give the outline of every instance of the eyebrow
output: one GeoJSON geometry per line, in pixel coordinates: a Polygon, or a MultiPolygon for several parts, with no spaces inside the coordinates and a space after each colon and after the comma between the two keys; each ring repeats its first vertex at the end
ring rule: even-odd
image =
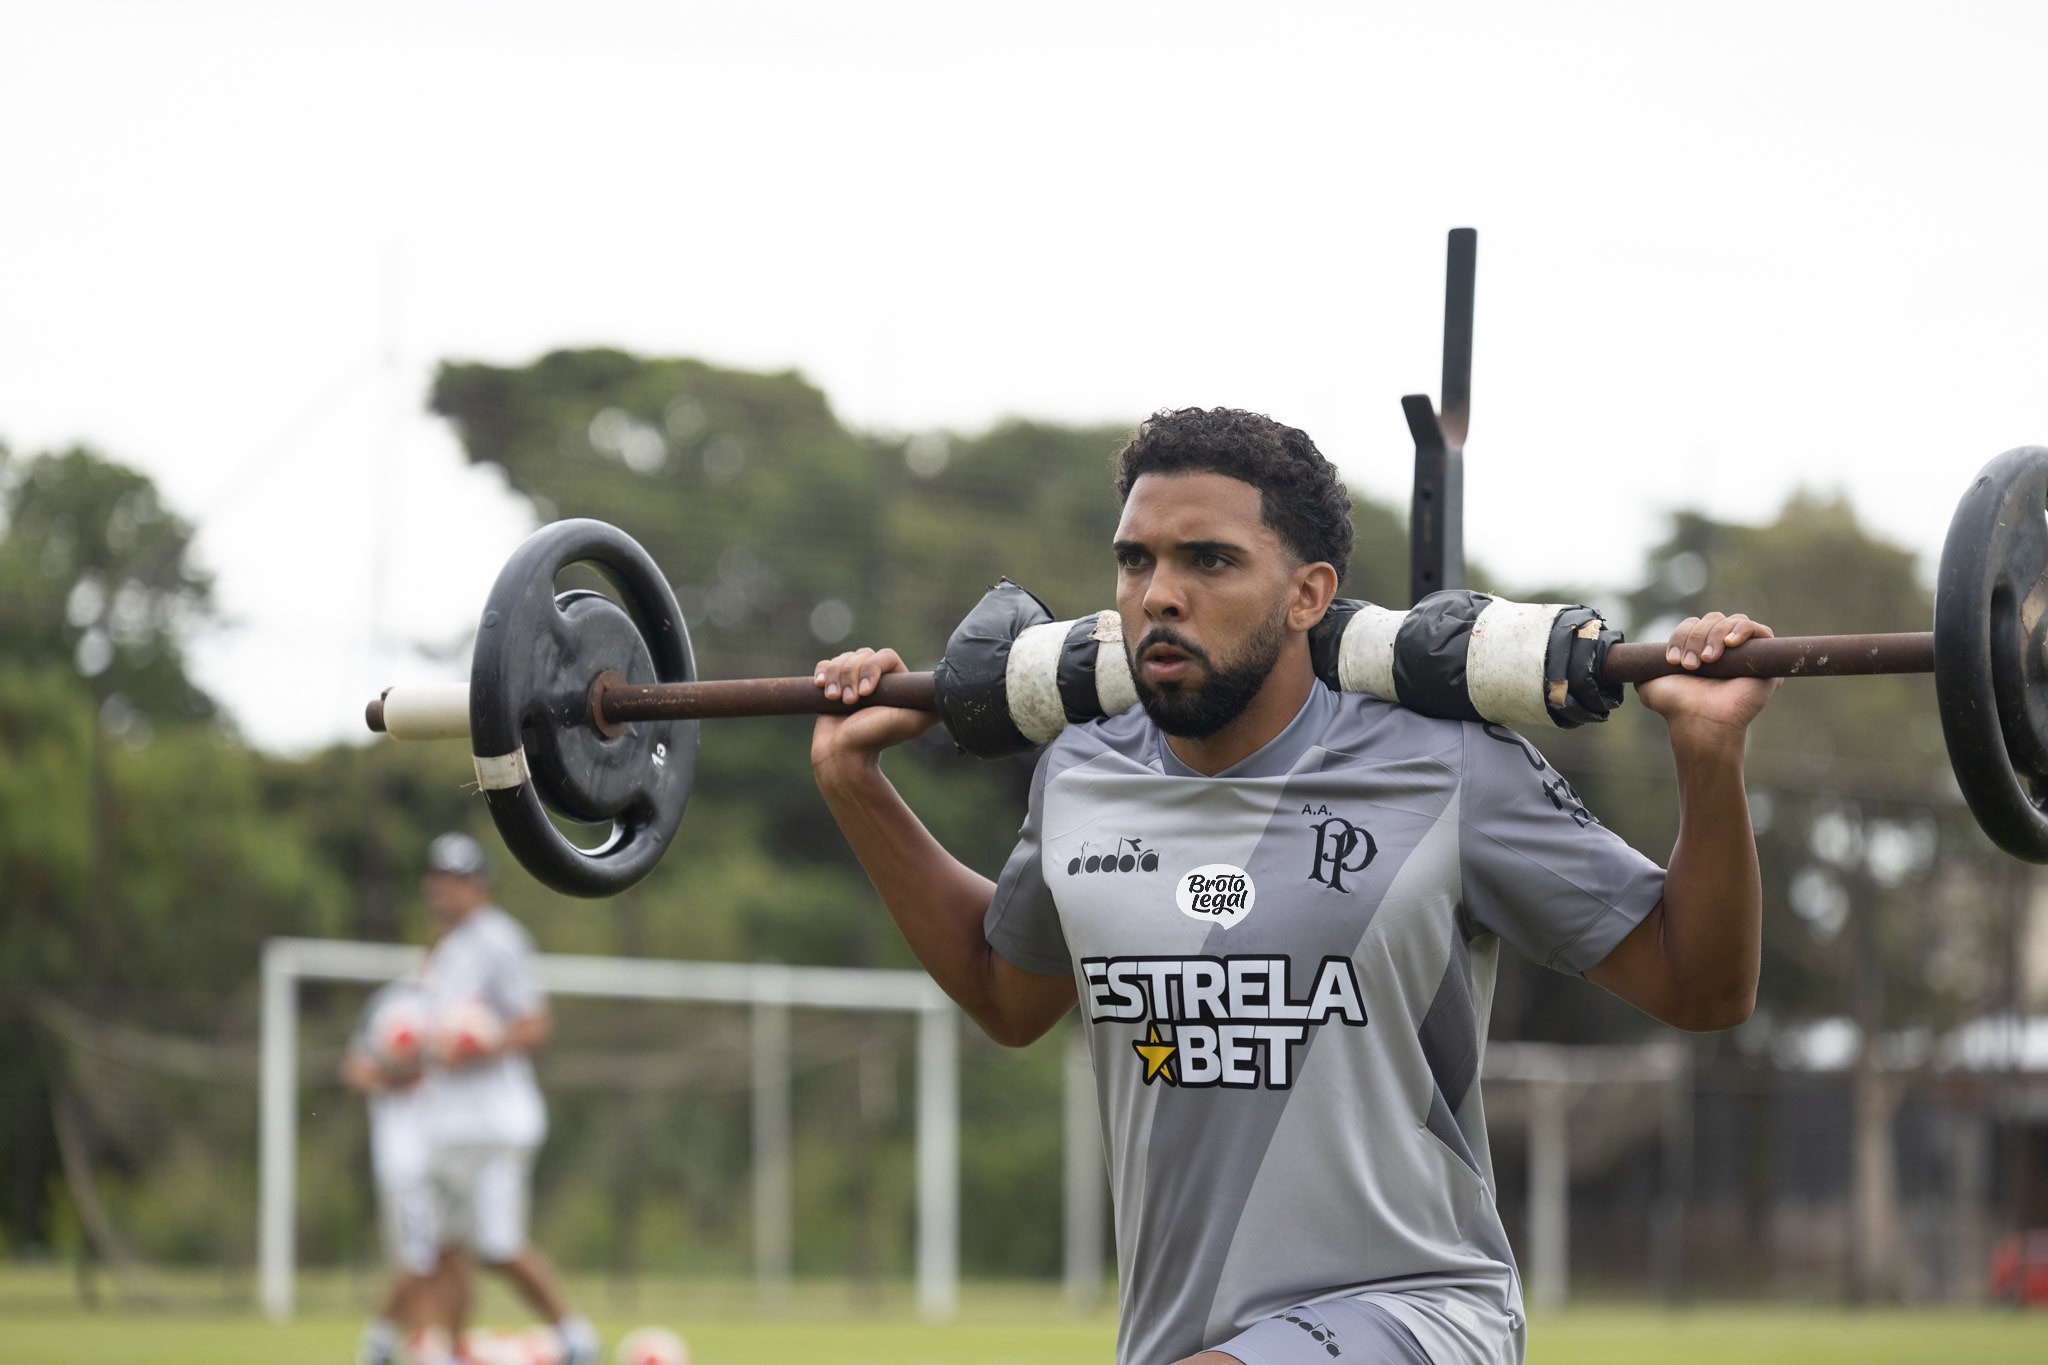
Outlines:
{"type": "MultiPolygon", "coordinates": [[[[1228,554],[1242,556],[1248,553],[1246,548],[1235,543],[1218,540],[1189,540],[1175,543],[1174,550],[1194,555],[1209,553],[1228,554]]],[[[1113,553],[1121,554],[1129,551],[1143,552],[1149,548],[1144,542],[1118,539],[1112,543],[1113,553]]]]}

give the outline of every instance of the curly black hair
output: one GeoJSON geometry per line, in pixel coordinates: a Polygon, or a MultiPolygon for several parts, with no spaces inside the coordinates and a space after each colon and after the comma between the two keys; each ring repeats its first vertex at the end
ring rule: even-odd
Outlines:
{"type": "Polygon", "coordinates": [[[1304,563],[1330,562],[1342,582],[1353,543],[1349,492],[1334,465],[1321,454],[1307,433],[1259,414],[1234,408],[1159,410],[1141,425],[1117,456],[1116,487],[1119,502],[1126,500],[1135,481],[1146,473],[1218,473],[1250,484],[1261,492],[1263,520],[1304,563]]]}

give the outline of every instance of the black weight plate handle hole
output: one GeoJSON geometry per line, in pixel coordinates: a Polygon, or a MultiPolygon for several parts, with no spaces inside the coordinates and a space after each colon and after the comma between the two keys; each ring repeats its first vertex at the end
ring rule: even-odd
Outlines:
{"type": "Polygon", "coordinates": [[[607,598],[631,615],[633,610],[609,574],[594,563],[587,561],[573,561],[557,569],[554,581],[554,592],[558,597],[565,592],[579,590],[594,592],[607,598]]]}
{"type": "Polygon", "coordinates": [[[624,818],[601,824],[578,821],[542,803],[542,808],[550,823],[568,844],[586,857],[599,857],[608,852],[622,840],[630,827],[624,818]]]}
{"type": "Polygon", "coordinates": [[[617,606],[645,632],[649,623],[643,619],[638,606],[621,588],[610,572],[598,563],[591,561],[572,561],[558,568],[554,582],[554,591],[558,600],[563,593],[577,590],[593,592],[604,597],[617,606]]]}
{"type": "Polygon", "coordinates": [[[645,634],[649,624],[642,616],[637,606],[621,589],[611,574],[595,562],[578,560],[562,565],[556,572],[553,587],[558,611],[561,607],[564,594],[580,591],[594,593],[616,605],[645,634]]]}
{"type": "Polygon", "coordinates": [[[2015,594],[2011,582],[2002,575],[1991,586],[1986,645],[1988,651],[1993,700],[2000,712],[2000,741],[2008,760],[2014,764],[2016,773],[2024,776],[2023,770],[2018,767],[2019,757],[2012,752],[2008,739],[2010,728],[2004,713],[2007,702],[2002,689],[2009,684],[2008,661],[2017,659],[2020,646],[2015,594]]]}
{"type": "Polygon", "coordinates": [[[655,809],[652,799],[642,794],[628,804],[612,821],[603,824],[580,821],[543,803],[542,808],[553,827],[569,844],[586,857],[597,858],[605,856],[654,823],[655,809]]]}
{"type": "Polygon", "coordinates": [[[2037,774],[2033,768],[2041,761],[2038,742],[2032,755],[2014,744],[2017,736],[2033,733],[2027,695],[2035,671],[2026,655],[2036,647],[2024,619],[2024,605],[2035,586],[2002,577],[1992,586],[1989,616],[1989,647],[1994,694],[2004,754],[2022,791],[2037,810],[2046,809],[2041,788],[2048,783],[2048,772],[2037,774]]]}

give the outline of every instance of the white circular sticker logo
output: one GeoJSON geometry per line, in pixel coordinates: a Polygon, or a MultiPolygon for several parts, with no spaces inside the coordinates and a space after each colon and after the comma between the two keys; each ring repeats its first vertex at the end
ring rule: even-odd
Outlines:
{"type": "Polygon", "coordinates": [[[1175,892],[1176,903],[1183,914],[1199,921],[1221,924],[1226,929],[1232,927],[1250,912],[1255,902],[1255,889],[1252,879],[1244,869],[1228,864],[1210,864],[1190,871],[1180,879],[1175,892]]]}

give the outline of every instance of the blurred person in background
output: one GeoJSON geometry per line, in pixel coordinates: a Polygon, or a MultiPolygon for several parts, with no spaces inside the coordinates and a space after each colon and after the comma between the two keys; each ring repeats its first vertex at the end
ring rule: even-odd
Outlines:
{"type": "Polygon", "coordinates": [[[393,1365],[402,1343],[411,1342],[414,1353],[423,1352],[426,1333],[433,1321],[439,1247],[422,1092],[426,1028],[425,1000],[418,978],[408,977],[389,982],[369,996],[341,1063],[341,1076],[350,1089],[365,1098],[368,1111],[372,1174],[391,1277],[379,1314],[363,1331],[357,1351],[358,1365],[393,1365]]]}
{"type": "Polygon", "coordinates": [[[528,1238],[531,1169],[548,1124],[529,1056],[550,1037],[550,1016],[535,974],[533,942],[524,927],[494,903],[482,845],[468,835],[451,832],[436,837],[429,849],[422,895],[439,939],[421,977],[431,1032],[423,1105],[439,1243],[438,1315],[452,1342],[464,1341],[470,1298],[465,1254],[499,1273],[558,1335],[562,1365],[593,1365],[600,1346],[591,1323],[571,1309],[554,1268],[528,1238]]]}

